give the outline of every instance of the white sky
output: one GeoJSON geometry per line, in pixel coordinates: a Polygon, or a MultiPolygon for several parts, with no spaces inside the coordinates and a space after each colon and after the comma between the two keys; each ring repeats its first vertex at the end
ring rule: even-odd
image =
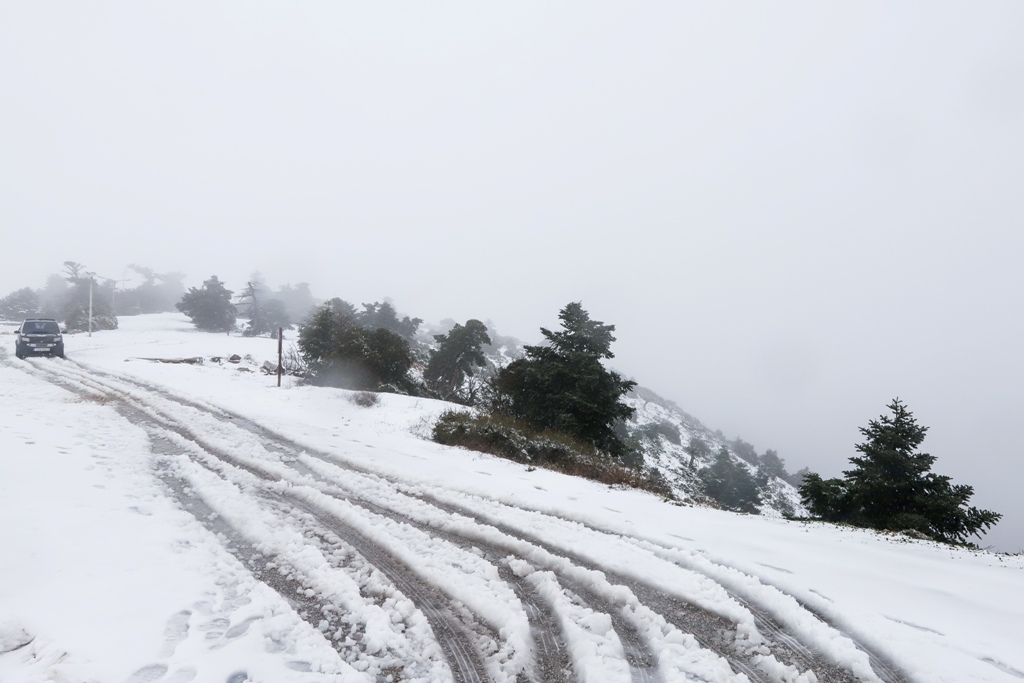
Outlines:
{"type": "Polygon", "coordinates": [[[6,244],[0,294],[42,283],[65,260],[80,261],[106,277],[121,277],[128,263],[187,273],[192,286],[215,273],[236,289],[257,269],[274,285],[309,281],[317,295],[361,302],[393,297],[401,311],[427,319],[490,317],[502,332],[535,342],[565,303],[579,299],[594,317],[618,326],[616,366],[725,433],[780,452],[792,470],[806,464],[828,476],[843,470],[864,425],[898,394],[931,430],[924,449],[939,457],[935,470],[977,487],[976,503],[1008,514],[987,540],[1013,550],[1024,547],[1024,507],[1015,487],[1022,474],[1017,424],[1024,408],[1019,312],[1024,212],[1024,7],[1018,3],[668,3],[362,4],[179,3],[0,4],[0,224],[6,244]]]}

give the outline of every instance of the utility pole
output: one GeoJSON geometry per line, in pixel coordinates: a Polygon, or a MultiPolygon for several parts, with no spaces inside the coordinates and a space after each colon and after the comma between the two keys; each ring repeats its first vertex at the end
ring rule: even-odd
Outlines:
{"type": "Polygon", "coordinates": [[[91,273],[88,273],[89,277],[89,301],[88,324],[88,336],[91,337],[93,322],[93,287],[95,274],[91,273]]]}
{"type": "Polygon", "coordinates": [[[281,387],[281,380],[283,372],[283,327],[279,327],[278,342],[278,356],[277,379],[277,386],[281,387]]]}
{"type": "Polygon", "coordinates": [[[93,291],[96,279],[99,278],[112,283],[111,308],[111,313],[116,316],[116,289],[118,282],[126,282],[130,279],[121,280],[117,280],[100,276],[93,272],[87,272],[86,274],[89,278],[89,301],[88,324],[88,336],[92,337],[93,321],[93,291]]]}

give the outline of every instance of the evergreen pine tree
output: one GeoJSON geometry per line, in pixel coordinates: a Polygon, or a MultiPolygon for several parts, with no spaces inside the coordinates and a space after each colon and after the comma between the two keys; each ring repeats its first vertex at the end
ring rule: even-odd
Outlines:
{"type": "Polygon", "coordinates": [[[698,436],[691,436],[684,451],[691,456],[688,465],[690,469],[694,468],[695,462],[698,458],[702,460],[708,457],[711,453],[711,448],[704,439],[698,436]]]}
{"type": "Polygon", "coordinates": [[[763,475],[768,478],[775,477],[785,480],[788,475],[786,471],[784,461],[775,450],[769,449],[758,459],[758,466],[759,472],[763,472],[763,475]]]}
{"type": "Polygon", "coordinates": [[[943,542],[965,542],[970,535],[980,535],[1000,519],[1000,514],[966,505],[973,494],[973,488],[965,485],[952,485],[950,478],[929,472],[936,457],[918,451],[928,428],[919,424],[903,403],[898,398],[888,405],[891,415],[883,415],[860,430],[866,440],[855,448],[862,455],[849,458],[855,468],[843,472],[845,478],[825,480],[813,473],[807,475],[800,489],[802,499],[814,515],[830,521],[843,521],[860,526],[897,531],[914,530],[943,542]]]}
{"type": "Polygon", "coordinates": [[[191,287],[183,296],[180,302],[176,304],[176,308],[190,318],[198,330],[216,332],[229,332],[234,329],[237,311],[231,300],[233,292],[225,288],[224,284],[214,275],[203,283],[202,288],[191,287]]]}
{"type": "Polygon", "coordinates": [[[438,348],[432,351],[424,372],[424,379],[442,398],[464,400],[468,398],[460,393],[467,377],[474,376],[476,367],[484,366],[487,362],[482,347],[491,343],[486,326],[480,320],[470,319],[464,325],[456,324],[447,334],[435,335],[434,339],[438,342],[438,348]]]}
{"type": "MultiPolygon", "coordinates": [[[[263,308],[263,326],[259,334],[264,334],[272,337],[276,336],[279,329],[291,329],[293,326],[293,322],[289,314],[285,303],[277,298],[265,300],[263,308]]],[[[253,335],[257,334],[254,328],[253,335]]]]}
{"type": "Polygon", "coordinates": [[[363,303],[363,310],[356,315],[360,326],[370,330],[375,330],[379,328],[383,328],[400,336],[408,342],[412,342],[422,319],[405,317],[400,320],[394,307],[389,301],[382,303],[376,302],[371,304],[363,303]]]}
{"type": "Polygon", "coordinates": [[[723,445],[716,454],[714,463],[700,473],[706,494],[727,509],[755,514],[759,512],[760,499],[757,482],[746,466],[735,461],[730,454],[728,448],[723,445]]]}
{"type": "Polygon", "coordinates": [[[606,369],[600,361],[614,357],[610,350],[615,327],[592,319],[579,303],[573,302],[564,307],[559,314],[563,329],[553,332],[541,327],[541,332],[549,343],[545,346],[525,346],[525,357],[509,364],[495,377],[493,408],[524,420],[541,429],[548,428],[577,437],[614,456],[623,456],[628,449],[614,432],[614,422],[630,418],[635,411],[620,399],[635,386],[635,382],[623,379],[618,373],[606,369]]]}
{"type": "Polygon", "coordinates": [[[10,293],[0,301],[0,318],[13,321],[37,315],[40,303],[39,295],[30,288],[22,288],[10,293]]]}
{"type": "Polygon", "coordinates": [[[302,357],[308,364],[314,383],[358,390],[378,390],[386,387],[408,388],[406,376],[413,362],[408,343],[400,336],[384,328],[366,329],[359,325],[357,313],[348,302],[335,298],[318,307],[305,325],[300,326],[298,344],[302,357]]]}
{"type": "Polygon", "coordinates": [[[237,298],[237,304],[243,317],[248,319],[243,331],[243,336],[275,336],[279,328],[291,329],[292,324],[287,312],[284,302],[272,297],[260,275],[256,272],[237,298]]]}
{"type": "Polygon", "coordinates": [[[855,512],[857,521],[874,528],[885,528],[893,518],[915,514],[918,498],[925,492],[926,476],[936,458],[917,450],[924,439],[928,428],[918,424],[906,406],[897,398],[888,406],[893,416],[883,415],[877,420],[870,420],[868,427],[859,429],[867,440],[854,448],[863,455],[851,457],[850,461],[855,467],[844,472],[847,489],[856,492],[857,504],[855,512]]]}

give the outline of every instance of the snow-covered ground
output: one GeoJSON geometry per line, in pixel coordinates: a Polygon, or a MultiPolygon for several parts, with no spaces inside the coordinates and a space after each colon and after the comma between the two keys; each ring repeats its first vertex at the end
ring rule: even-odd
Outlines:
{"type": "Polygon", "coordinates": [[[891,665],[897,678],[920,683],[1024,680],[1024,558],[958,549],[896,536],[674,505],[646,493],[621,490],[426,441],[430,420],[448,406],[434,401],[383,394],[374,407],[358,407],[344,390],[307,387],[259,374],[256,365],[276,357],[276,341],[197,333],[180,315],[122,317],[120,330],[66,337],[68,359],[15,360],[12,337],[4,334],[0,373],[0,681],[109,681],[450,681],[458,643],[464,641],[484,680],[582,680],[741,681],[814,681],[816,675],[775,648],[768,618],[815,657],[868,682],[891,677],[866,650],[891,665]],[[735,661],[704,647],[646,595],[699,610],[733,625],[735,661]],[[550,619],[569,667],[553,673],[536,668],[548,650],[540,610],[550,619]],[[462,624],[447,641],[438,630],[450,611],[462,624]],[[143,359],[205,357],[203,365],[165,364],[143,359]],[[238,364],[208,360],[234,354],[253,358],[238,364]]]}

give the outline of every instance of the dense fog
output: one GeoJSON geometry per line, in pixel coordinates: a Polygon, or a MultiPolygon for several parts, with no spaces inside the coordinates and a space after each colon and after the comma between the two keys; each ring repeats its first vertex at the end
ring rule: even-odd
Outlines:
{"type": "Polygon", "coordinates": [[[497,331],[535,344],[566,303],[580,300],[595,318],[617,326],[612,366],[731,437],[780,453],[790,471],[806,466],[832,477],[847,468],[862,428],[898,395],[930,430],[922,448],[937,457],[935,471],[976,487],[975,503],[1006,515],[982,543],[1013,552],[1024,548],[1024,503],[1015,489],[1024,472],[1017,446],[1024,371],[1019,348],[1024,208],[1024,46],[1018,36],[1024,9],[1019,3],[830,6],[807,2],[776,6],[587,3],[586,7],[527,2],[505,7],[405,4],[378,6],[208,4],[183,2],[170,5],[6,5],[0,9],[0,219],[6,244],[0,294],[66,286],[64,262],[81,263],[116,307],[117,293],[147,287],[152,297],[175,297],[215,275],[237,293],[259,273],[272,291],[307,286],[310,297],[362,303],[393,301],[398,313],[427,321],[488,319],[497,331]]]}

